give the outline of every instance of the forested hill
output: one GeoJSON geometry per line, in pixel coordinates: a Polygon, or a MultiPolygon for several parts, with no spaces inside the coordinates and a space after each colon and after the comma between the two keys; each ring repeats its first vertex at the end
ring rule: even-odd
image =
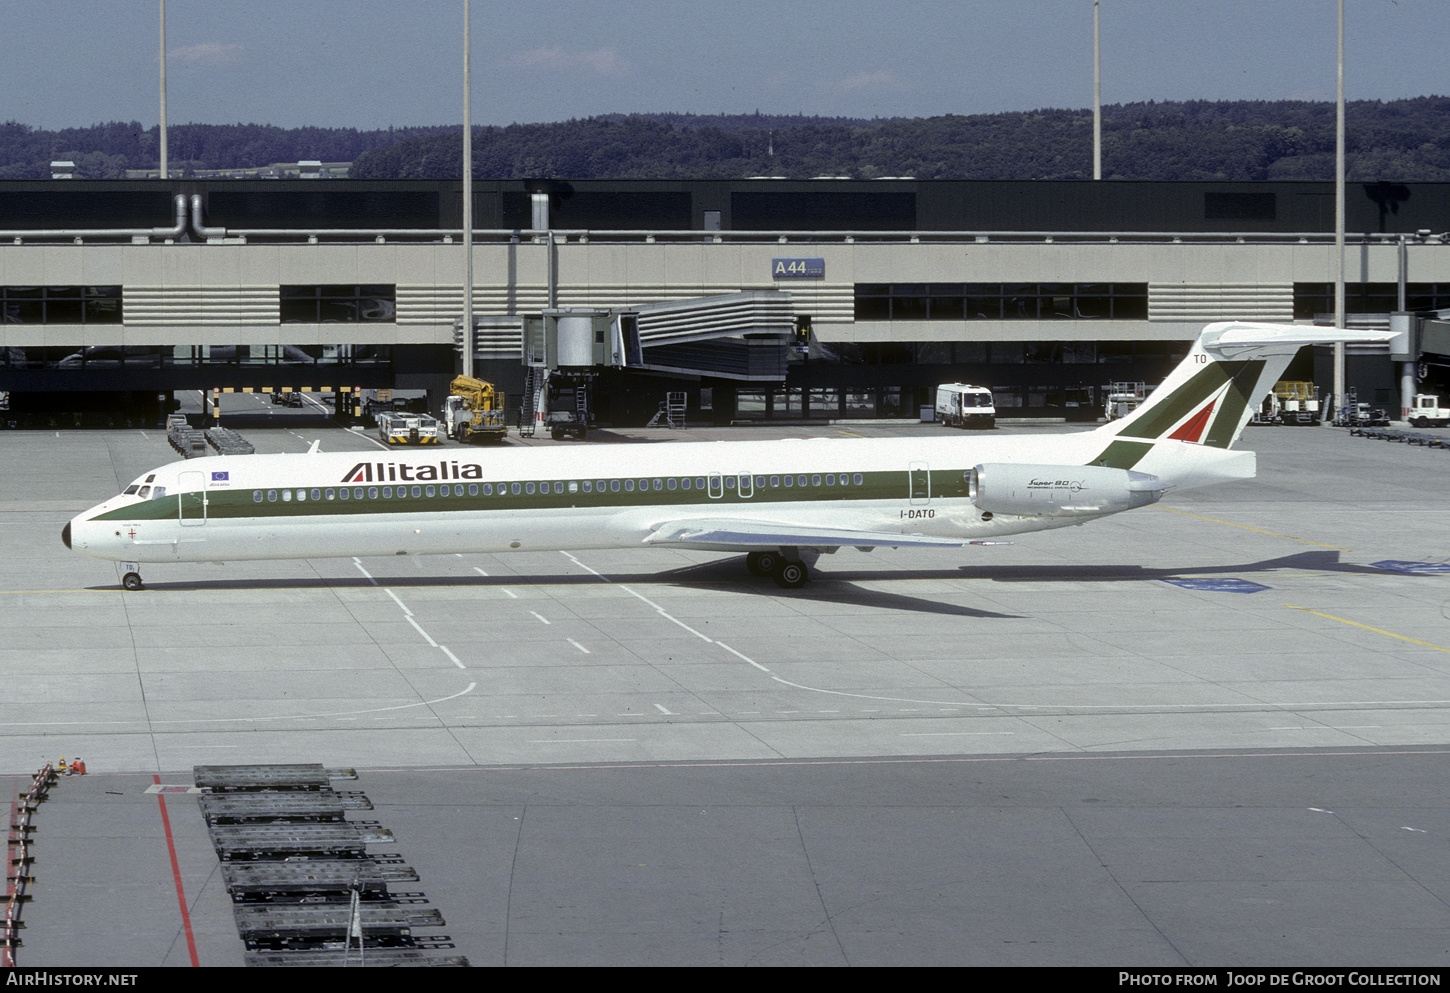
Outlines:
{"type": "MultiPolygon", "coordinates": [[[[1089,110],[1041,110],[1027,113],[874,120],[734,116],[721,118],[669,114],[610,116],[565,122],[475,129],[474,172],[480,178],[724,178],[763,175],[797,178],[907,176],[923,179],[1092,178],[1092,118],[1089,110]]],[[[1106,178],[1168,180],[1332,179],[1334,157],[1335,108],[1330,102],[1196,102],[1115,105],[1104,108],[1103,173],[1106,178]]],[[[1392,102],[1354,102],[1346,108],[1349,177],[1366,180],[1450,180],[1450,98],[1428,97],[1392,102]]],[[[458,177],[461,152],[457,133],[445,133],[370,152],[353,163],[353,178],[458,177]]]]}
{"type": "MultiPolygon", "coordinates": [[[[212,125],[188,124],[168,127],[168,171],[182,177],[189,170],[244,169],[299,161],[352,162],[368,151],[459,128],[439,126],[359,131],[355,129],[308,127],[290,129],[258,124],[212,125]]],[[[82,178],[124,178],[127,171],[159,168],[159,128],[143,128],[139,122],[113,122],[90,127],[47,131],[12,121],[0,124],[0,179],[50,178],[50,161],[65,160],[76,163],[76,175],[82,178]]]]}
{"type": "MultiPolygon", "coordinates": [[[[481,178],[733,178],[751,176],[960,179],[1091,178],[1092,119],[1090,111],[1047,109],[1024,113],[873,120],[753,114],[707,116],[669,113],[612,115],[556,123],[474,128],[474,173],[481,178]]],[[[1334,104],[1296,101],[1218,102],[1195,101],[1115,105],[1104,108],[1103,171],[1106,178],[1168,180],[1331,180],[1334,171],[1334,104]]],[[[353,178],[448,178],[460,176],[461,148],[456,125],[370,131],[321,128],[288,129],[241,124],[172,126],[167,137],[171,171],[251,168],[306,159],[352,163],[353,178]]],[[[1347,109],[1348,172],[1351,180],[1450,181],[1450,98],[1433,96],[1387,102],[1351,102],[1347,109]]],[[[0,178],[46,177],[53,159],[72,159],[83,178],[110,178],[157,166],[157,129],[122,123],[50,132],[11,122],[0,126],[0,178]]]]}

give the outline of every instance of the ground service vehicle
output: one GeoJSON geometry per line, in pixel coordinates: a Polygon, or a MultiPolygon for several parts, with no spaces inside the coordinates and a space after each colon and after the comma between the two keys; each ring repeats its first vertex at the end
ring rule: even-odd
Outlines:
{"type": "Polygon", "coordinates": [[[1320,422],[1322,415],[1322,408],[1317,389],[1312,382],[1294,381],[1281,381],[1275,384],[1273,392],[1279,403],[1279,422],[1283,424],[1298,425],[1315,425],[1320,422]]]}
{"type": "Polygon", "coordinates": [[[1108,386],[1105,401],[1105,416],[1107,420],[1112,421],[1126,416],[1142,404],[1152,390],[1143,382],[1115,382],[1108,386]]]}
{"type": "Polygon", "coordinates": [[[445,400],[444,417],[449,437],[462,442],[478,440],[502,441],[507,433],[504,411],[505,393],[496,390],[491,383],[466,376],[458,376],[450,383],[451,395],[445,400]]]}
{"type": "Polygon", "coordinates": [[[439,444],[443,435],[443,430],[439,421],[431,415],[390,411],[377,414],[378,435],[380,439],[390,445],[431,444],[439,444]]]}
{"type": "Polygon", "coordinates": [[[1415,427],[1436,427],[1450,425],[1450,408],[1441,406],[1437,395],[1417,394],[1413,400],[1413,405],[1406,419],[1415,427]]]}
{"type": "Polygon", "coordinates": [[[984,387],[958,383],[940,384],[936,390],[935,412],[937,420],[950,426],[963,428],[970,427],[983,427],[990,428],[995,426],[995,404],[990,390],[984,387]]]}

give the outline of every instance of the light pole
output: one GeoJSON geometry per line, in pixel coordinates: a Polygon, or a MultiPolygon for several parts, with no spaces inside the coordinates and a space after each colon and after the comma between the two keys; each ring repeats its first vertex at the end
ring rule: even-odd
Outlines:
{"type": "Polygon", "coordinates": [[[463,138],[463,204],[463,242],[465,255],[462,330],[463,353],[462,375],[472,378],[474,374],[473,281],[472,225],[473,221],[472,161],[471,138],[471,77],[470,0],[464,0],[464,22],[463,45],[464,51],[463,138]]]}
{"type": "Polygon", "coordinates": [[[168,177],[167,101],[167,82],[166,77],[167,65],[165,0],[160,0],[160,31],[159,46],[160,50],[159,113],[159,178],[165,181],[168,177]]]}

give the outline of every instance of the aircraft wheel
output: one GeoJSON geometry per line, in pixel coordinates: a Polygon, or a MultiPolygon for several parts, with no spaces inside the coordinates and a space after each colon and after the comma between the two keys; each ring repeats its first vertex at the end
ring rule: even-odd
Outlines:
{"type": "Polygon", "coordinates": [[[809,569],[803,562],[782,561],[773,574],[774,581],[784,589],[797,589],[803,587],[809,580],[809,569]]]}
{"type": "Polygon", "coordinates": [[[137,591],[143,588],[142,582],[139,573],[133,572],[128,572],[123,576],[122,581],[123,588],[129,591],[137,591]]]}
{"type": "Polygon", "coordinates": [[[762,552],[752,552],[747,555],[746,562],[748,570],[754,575],[762,577],[773,575],[781,561],[781,557],[777,552],[769,551],[762,552]]]}

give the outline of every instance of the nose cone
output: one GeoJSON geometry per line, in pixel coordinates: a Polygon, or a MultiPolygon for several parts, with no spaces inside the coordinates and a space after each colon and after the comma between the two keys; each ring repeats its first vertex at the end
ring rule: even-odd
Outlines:
{"type": "Polygon", "coordinates": [[[68,549],[72,547],[71,536],[71,526],[69,522],[67,522],[62,531],[62,541],[68,549]]]}

